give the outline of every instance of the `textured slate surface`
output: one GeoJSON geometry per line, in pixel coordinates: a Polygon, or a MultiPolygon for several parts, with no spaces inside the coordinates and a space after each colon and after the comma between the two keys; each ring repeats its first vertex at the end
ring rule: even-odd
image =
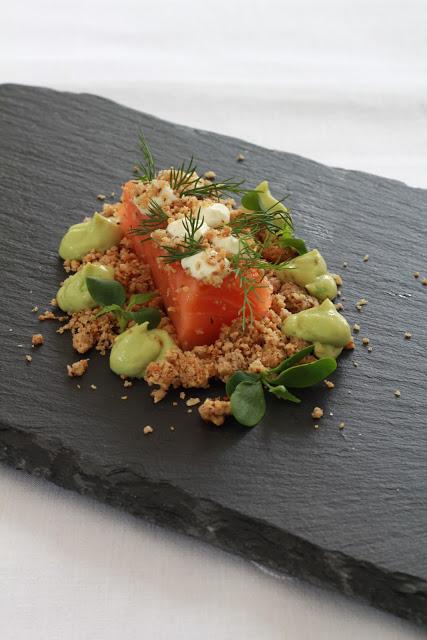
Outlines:
{"type": "Polygon", "coordinates": [[[0,459],[80,493],[89,494],[155,522],[205,540],[273,568],[356,595],[382,608],[427,626],[427,454],[425,353],[427,326],[425,319],[427,289],[411,273],[426,267],[427,192],[375,176],[327,167],[297,156],[263,149],[234,139],[170,124],[93,96],[58,93],[42,89],[5,85],[0,87],[0,209],[2,236],[0,266],[2,275],[0,459]],[[372,354],[358,343],[357,351],[341,360],[333,393],[320,388],[306,392],[302,407],[271,401],[265,421],[257,428],[248,431],[232,423],[221,430],[204,425],[195,413],[170,405],[175,396],[154,407],[143,382],[128,390],[128,402],[119,401],[124,389],[101,357],[93,356],[80,391],[66,375],[65,364],[75,359],[68,336],[57,336],[53,322],[40,325],[30,308],[48,304],[64,274],[55,250],[66,227],[96,209],[95,194],[117,192],[137,158],[136,137],[142,127],[161,167],[195,155],[202,170],[214,169],[220,177],[246,177],[250,186],[268,176],[274,193],[291,192],[297,232],[324,253],[331,269],[344,274],[343,299],[349,321],[362,324],[361,336],[371,337],[372,354]],[[33,333],[42,330],[47,343],[34,353],[30,366],[24,360],[33,333]],[[314,430],[310,411],[315,404],[326,409],[319,431],[314,430]],[[353,305],[362,296],[370,302],[360,313],[353,305]],[[151,437],[142,436],[145,423],[156,427],[151,437]],[[248,158],[242,165],[234,159],[240,151],[248,158]],[[414,333],[411,342],[402,338],[406,329],[414,333]],[[337,426],[342,420],[348,425],[342,433],[337,426]],[[402,391],[399,400],[392,394],[397,387],[402,391]]]}

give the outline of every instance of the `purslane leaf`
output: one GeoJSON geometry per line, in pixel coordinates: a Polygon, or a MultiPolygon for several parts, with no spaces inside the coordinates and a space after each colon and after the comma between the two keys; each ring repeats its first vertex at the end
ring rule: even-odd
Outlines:
{"type": "Polygon", "coordinates": [[[156,308],[149,307],[135,312],[127,311],[123,311],[122,314],[128,321],[132,320],[138,324],[143,324],[144,322],[148,322],[148,329],[153,329],[157,327],[160,322],[161,316],[160,311],[156,308]]]}
{"type": "Polygon", "coordinates": [[[231,411],[236,420],[241,424],[248,427],[252,427],[259,423],[265,413],[266,406],[264,393],[262,384],[259,380],[255,382],[246,380],[238,384],[231,396],[231,411]]]}
{"type": "Polygon", "coordinates": [[[312,354],[314,350],[314,345],[309,345],[291,356],[282,361],[278,366],[269,370],[267,376],[270,379],[271,374],[276,375],[289,368],[297,363],[301,360],[308,355],[312,354]]]}
{"type": "Polygon", "coordinates": [[[297,251],[300,256],[308,252],[308,250],[305,244],[304,240],[298,238],[292,237],[280,237],[280,243],[282,247],[292,247],[297,251]]]}
{"type": "Polygon", "coordinates": [[[132,307],[136,305],[146,304],[148,302],[158,295],[157,292],[149,292],[143,293],[134,294],[130,297],[128,302],[126,306],[126,310],[131,310],[132,307]]]}
{"type": "Polygon", "coordinates": [[[118,282],[114,280],[109,280],[91,277],[86,277],[86,285],[91,296],[96,303],[103,306],[115,304],[122,306],[124,304],[126,297],[126,293],[124,287],[118,282]]]}
{"type": "Polygon", "coordinates": [[[255,382],[260,378],[256,374],[252,374],[242,371],[237,371],[226,381],[226,392],[229,398],[233,394],[238,384],[243,381],[255,382]]]}
{"type": "Polygon", "coordinates": [[[312,386],[322,381],[335,371],[337,364],[335,358],[322,358],[316,361],[306,364],[297,365],[286,369],[279,374],[276,379],[268,381],[273,386],[277,386],[282,385],[293,388],[304,388],[312,386]]]}

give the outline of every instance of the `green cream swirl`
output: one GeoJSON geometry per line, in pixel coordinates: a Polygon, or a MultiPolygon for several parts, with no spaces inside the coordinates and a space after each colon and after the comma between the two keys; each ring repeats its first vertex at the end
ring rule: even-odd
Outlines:
{"type": "Polygon", "coordinates": [[[58,250],[61,258],[70,260],[74,259],[79,260],[85,256],[90,250],[104,251],[119,243],[123,236],[123,232],[117,219],[113,217],[106,217],[96,212],[89,220],[71,226],[63,237],[58,250]]]}

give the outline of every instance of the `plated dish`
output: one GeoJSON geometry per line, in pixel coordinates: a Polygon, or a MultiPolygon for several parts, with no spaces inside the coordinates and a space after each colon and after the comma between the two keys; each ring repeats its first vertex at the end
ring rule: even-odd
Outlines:
{"type": "MultiPolygon", "coordinates": [[[[189,406],[196,405],[202,419],[220,426],[230,414],[243,425],[253,427],[263,418],[268,395],[297,404],[300,400],[295,390],[325,381],[337,366],[336,359],[344,349],[354,348],[350,327],[334,301],[342,278],[329,272],[319,249],[309,249],[295,233],[291,212],[284,199],[275,199],[266,180],[251,188],[232,180],[217,182],[212,171],[199,176],[193,159],[175,168],[159,169],[142,135],[140,142],[143,159],[134,177],[123,186],[120,201],[104,205],[100,211],[67,229],[58,249],[68,275],[55,295],[55,302],[65,314],[59,333],[70,332],[75,350],[82,355],[94,348],[108,357],[112,371],[123,378],[125,386],[130,386],[134,378],[143,378],[152,388],[153,401],[160,402],[171,388],[206,388],[214,378],[224,381],[224,394],[201,402],[197,397],[188,399],[189,406]]],[[[68,365],[69,376],[83,376],[90,362],[86,357],[68,365]]],[[[315,408],[312,417],[321,418],[321,409],[315,408]]],[[[50,311],[44,317],[58,317],[50,311]]]]}

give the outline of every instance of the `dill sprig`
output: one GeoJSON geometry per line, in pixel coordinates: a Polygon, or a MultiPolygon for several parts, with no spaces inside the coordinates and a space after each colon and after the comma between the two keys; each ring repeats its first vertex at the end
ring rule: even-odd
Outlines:
{"type": "Polygon", "coordinates": [[[144,217],[138,227],[131,228],[131,234],[138,236],[145,236],[142,240],[142,243],[150,239],[151,233],[158,229],[163,227],[168,220],[168,216],[162,207],[155,200],[151,199],[148,207],[145,212],[147,217],[144,217]]]}
{"type": "Polygon", "coordinates": [[[233,179],[227,179],[222,182],[212,182],[208,184],[199,184],[200,179],[196,179],[193,185],[191,184],[181,192],[180,196],[195,196],[198,198],[202,198],[213,197],[219,199],[221,195],[240,195],[246,192],[248,190],[241,188],[245,181],[234,182],[233,179]]]}
{"type": "Polygon", "coordinates": [[[192,156],[188,163],[183,162],[177,169],[173,168],[170,169],[169,180],[170,185],[173,190],[179,191],[184,188],[189,188],[201,179],[197,177],[193,177],[197,167],[192,156]]]}
{"type": "Polygon", "coordinates": [[[286,195],[282,200],[278,201],[266,210],[250,210],[243,213],[230,222],[233,232],[237,234],[242,233],[249,229],[252,235],[255,235],[261,231],[268,231],[273,234],[277,234],[286,226],[293,230],[293,223],[290,211],[275,210],[277,203],[282,203],[287,197],[286,195]]]}
{"type": "Polygon", "coordinates": [[[146,140],[142,132],[141,132],[139,136],[139,146],[144,160],[136,165],[138,169],[137,179],[144,182],[149,182],[154,179],[156,175],[156,171],[155,162],[153,156],[146,140]]]}
{"type": "Polygon", "coordinates": [[[195,217],[185,216],[183,220],[183,226],[185,230],[185,234],[184,238],[180,239],[179,243],[174,246],[160,245],[162,249],[166,251],[166,254],[161,257],[168,264],[181,261],[183,258],[190,257],[204,250],[203,237],[196,237],[198,232],[202,227],[204,223],[204,219],[200,212],[200,207],[197,214],[195,217]]]}

